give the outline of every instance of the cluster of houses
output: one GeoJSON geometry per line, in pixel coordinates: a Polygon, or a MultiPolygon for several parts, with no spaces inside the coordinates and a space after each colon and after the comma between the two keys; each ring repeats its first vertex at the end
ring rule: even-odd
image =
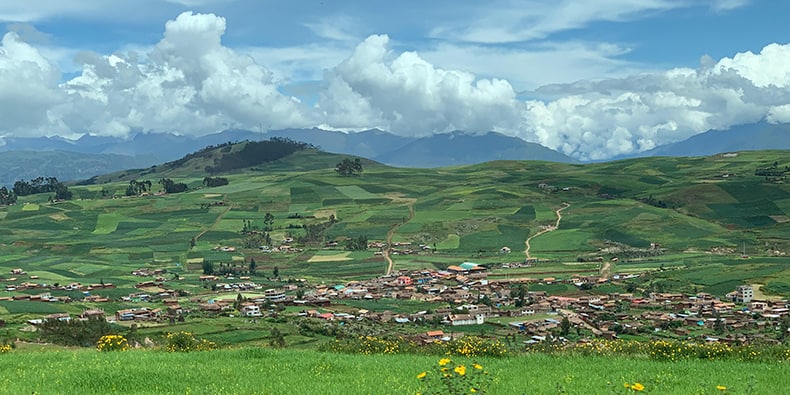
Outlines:
{"type": "MultiPolygon", "coordinates": [[[[50,285],[27,281],[15,284],[7,284],[5,287],[6,292],[25,291],[24,293],[19,293],[9,296],[0,296],[0,301],[19,300],[49,302],[68,302],[73,301],[71,297],[66,295],[56,296],[51,295],[51,291],[55,290],[62,291],[82,291],[86,297],[90,296],[91,292],[95,290],[115,288],[115,286],[111,283],[85,284],[77,283],[50,285]],[[40,290],[43,292],[36,294],[27,292],[32,290],[40,290]]],[[[16,281],[16,278],[4,279],[9,282],[16,281]]]]}
{"type": "MultiPolygon", "coordinates": [[[[455,326],[464,325],[481,325],[491,318],[506,317],[523,317],[522,321],[509,319],[511,329],[518,331],[535,341],[557,334],[562,317],[567,317],[573,328],[583,329],[596,337],[612,339],[623,333],[630,334],[668,332],[671,337],[689,339],[701,336],[707,341],[746,343],[750,341],[772,342],[776,337],[765,330],[779,327],[779,321],[790,313],[790,304],[786,301],[749,301],[745,304],[731,300],[721,300],[705,293],[690,295],[675,293],[653,293],[648,297],[615,293],[607,295],[570,297],[552,296],[542,292],[525,292],[529,303],[518,307],[506,302],[509,292],[501,288],[478,282],[465,288],[448,287],[436,294],[440,299],[458,305],[453,308],[448,307],[408,314],[396,314],[389,311],[375,312],[360,309],[356,314],[326,312],[318,309],[304,310],[302,315],[327,320],[370,320],[387,323],[403,324],[410,323],[431,323],[455,326]],[[491,306],[473,302],[482,295],[498,301],[497,305],[491,306]],[[719,337],[711,337],[712,329],[720,329],[719,337]]],[[[360,283],[355,282],[322,294],[330,300],[349,296],[342,291],[347,288],[359,289],[360,283]]],[[[391,288],[399,289],[411,287],[399,276],[389,283],[391,288]]],[[[735,294],[748,293],[749,286],[742,286],[735,294]]],[[[425,293],[412,293],[410,298],[426,298],[425,293]]]]}
{"type": "MultiPolygon", "coordinates": [[[[356,281],[334,286],[319,285],[307,293],[303,301],[286,294],[280,302],[288,304],[329,307],[333,304],[343,304],[342,299],[358,299],[377,300],[383,298],[419,300],[430,302],[446,302],[449,307],[409,314],[395,314],[389,311],[375,312],[361,309],[355,314],[329,312],[318,309],[305,309],[303,315],[328,320],[370,320],[392,323],[426,322],[456,326],[461,325],[479,325],[494,317],[525,317],[510,323],[511,327],[537,340],[556,332],[562,317],[567,317],[573,327],[587,330],[595,337],[614,338],[623,333],[650,333],[669,331],[673,337],[691,338],[700,333],[711,333],[700,329],[721,329],[722,338],[705,337],[707,341],[744,342],[759,339],[770,342],[772,337],[764,334],[764,329],[778,327],[781,319],[790,313],[788,301],[754,301],[751,285],[740,286],[723,300],[706,293],[691,295],[676,293],[652,293],[649,297],[616,293],[606,295],[570,297],[548,295],[544,292],[526,292],[525,298],[528,302],[515,307],[516,301],[511,295],[513,289],[509,283],[501,281],[487,281],[481,268],[461,264],[447,271],[405,271],[367,281],[356,281]],[[557,315],[557,318],[531,319],[535,316],[557,315]],[[456,285],[448,284],[448,279],[457,281],[456,285]],[[479,303],[484,298],[487,304],[479,303]]],[[[598,282],[599,278],[577,277],[567,280],[578,285],[588,281],[598,282]]],[[[618,278],[630,278],[636,275],[619,275],[618,278]]]]}
{"type": "MultiPolygon", "coordinates": [[[[210,275],[201,276],[199,280],[211,284],[216,294],[246,292],[261,295],[245,299],[230,297],[216,297],[208,299],[205,295],[191,298],[190,309],[181,306],[177,292],[164,286],[164,281],[144,281],[137,285],[145,291],[132,293],[120,299],[125,302],[147,302],[157,307],[141,307],[118,310],[105,318],[117,321],[160,321],[166,318],[182,320],[184,314],[195,309],[206,314],[237,314],[247,317],[260,317],[276,312],[280,305],[300,306],[301,316],[332,321],[365,320],[397,324],[424,323],[457,326],[482,324],[496,317],[523,317],[523,319],[508,319],[509,327],[536,341],[556,333],[562,317],[568,318],[572,326],[589,332],[596,337],[615,338],[618,334],[668,332],[674,337],[689,338],[705,332],[710,340],[729,342],[745,342],[757,339],[770,340],[765,329],[779,327],[779,322],[790,313],[790,305],[785,301],[754,300],[754,291],[750,285],[739,286],[722,300],[709,294],[652,293],[648,296],[629,294],[588,295],[575,297],[553,296],[541,291],[526,291],[530,283],[568,282],[580,287],[605,281],[618,281],[639,276],[635,274],[615,274],[609,280],[595,276],[575,276],[561,281],[551,277],[489,280],[486,267],[468,261],[442,270],[403,270],[368,280],[329,285],[323,284],[289,283],[277,288],[266,288],[243,277],[236,282],[226,282],[228,278],[210,275]],[[389,311],[350,310],[346,307],[334,308],[349,299],[377,301],[383,298],[417,300],[449,306],[410,314],[396,314],[389,311]],[[705,329],[714,329],[722,336],[714,339],[705,329]],[[514,283],[525,283],[526,287],[514,287],[514,283]],[[517,297],[514,293],[517,289],[521,290],[517,297]]],[[[14,289],[42,288],[45,292],[39,294],[21,293],[0,298],[0,300],[26,300],[48,302],[67,302],[71,299],[65,296],[53,297],[49,291],[55,289],[83,291],[83,300],[98,303],[111,301],[90,291],[115,287],[107,283],[85,285],[76,283],[55,287],[32,283],[17,284],[14,289]]],[[[147,269],[138,269],[131,273],[143,277],[159,276],[165,273],[147,269]]],[[[103,309],[91,309],[75,318],[105,317],[103,309]]],[[[68,315],[61,314],[47,319],[71,319],[68,315]]],[[[436,338],[426,334],[426,339],[436,338]]]]}
{"type": "Polygon", "coordinates": [[[263,291],[264,295],[245,299],[237,306],[233,305],[239,301],[231,298],[218,298],[205,300],[201,298],[195,298],[192,300],[198,304],[198,309],[203,312],[217,314],[233,310],[236,306],[239,310],[239,314],[246,317],[260,317],[264,316],[266,312],[275,310],[277,304],[293,304],[295,300],[294,296],[286,295],[286,291],[290,291],[295,290],[296,285],[291,285],[283,288],[273,289],[267,289],[263,291]]]}

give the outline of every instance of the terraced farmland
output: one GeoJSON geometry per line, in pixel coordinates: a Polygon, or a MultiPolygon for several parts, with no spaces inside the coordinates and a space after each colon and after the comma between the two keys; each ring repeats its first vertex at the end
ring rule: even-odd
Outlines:
{"type": "MultiPolygon", "coordinates": [[[[314,151],[303,151],[268,165],[228,173],[229,185],[204,189],[200,183],[202,165],[189,162],[176,169],[130,171],[98,178],[106,184],[70,187],[81,200],[50,203],[44,194],[24,197],[14,206],[0,208],[0,271],[6,275],[19,267],[43,283],[104,282],[129,287],[140,280],[128,273],[137,268],[163,269],[181,278],[172,284],[183,290],[201,292],[203,286],[198,280],[203,262],[245,265],[254,260],[260,273],[270,273],[276,265],[282,276],[320,281],[339,281],[374,277],[386,271],[386,259],[373,250],[349,252],[343,249],[345,239],[364,236],[370,241],[385,241],[388,235],[410,252],[394,255],[394,269],[442,268],[468,260],[496,267],[504,263],[525,261],[525,239],[556,223],[556,210],[567,204],[560,227],[531,240],[531,254],[542,263],[513,272],[523,276],[574,273],[551,265],[621,256],[617,270],[628,270],[628,265],[687,266],[691,273],[709,262],[728,265],[739,260],[743,249],[772,268],[752,268],[737,279],[728,277],[715,284],[689,273],[683,284],[722,289],[751,277],[770,284],[769,290],[790,290],[790,277],[780,265],[790,248],[790,187],[752,175],[756,168],[775,161],[790,165],[790,154],[784,151],[744,152],[735,157],[681,158],[653,158],[584,165],[505,161],[463,167],[435,169],[400,169],[367,162],[361,176],[341,177],[332,168],[343,157],[314,151]],[[130,179],[154,181],[171,176],[192,186],[186,193],[132,197],[101,197],[100,190],[123,192],[130,179]],[[245,247],[244,223],[263,230],[265,213],[274,215],[269,249],[291,243],[291,252],[263,252],[257,245],[245,247]],[[308,226],[326,224],[317,242],[299,243],[308,226]],[[651,244],[660,248],[661,255],[651,255],[651,244]],[[339,243],[327,248],[326,242],[339,243]]],[[[582,272],[594,274],[599,268],[593,265],[582,272]]]]}

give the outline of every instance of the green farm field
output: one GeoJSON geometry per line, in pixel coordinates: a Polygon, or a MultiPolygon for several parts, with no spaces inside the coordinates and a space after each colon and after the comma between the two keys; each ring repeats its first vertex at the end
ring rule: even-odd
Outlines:
{"type": "Polygon", "coordinates": [[[400,169],[364,160],[365,170],[360,176],[340,177],[332,167],[344,157],[307,149],[275,162],[222,174],[230,184],[212,189],[201,186],[205,164],[194,158],[178,167],[158,166],[154,178],[150,168],[98,177],[96,185],[70,186],[81,199],[50,203],[44,195],[23,196],[16,205],[0,208],[0,266],[6,279],[12,269],[20,268],[43,283],[113,283],[128,290],[141,279],[130,274],[139,267],[167,270],[167,287],[200,293],[206,289],[197,279],[202,273],[200,262],[246,264],[254,259],[262,278],[278,266],[280,278],[302,278],[314,282],[341,282],[374,277],[386,273],[387,261],[373,249],[353,252],[341,260],[317,262],[310,258],[336,254],[323,243],[336,240],[340,251],[346,238],[366,237],[370,241],[409,243],[411,252],[392,256],[394,269],[441,269],[466,261],[489,265],[498,277],[595,275],[601,265],[569,266],[564,264],[619,257],[611,272],[684,268],[658,275],[670,276],[690,288],[723,291],[739,280],[772,284],[765,290],[789,297],[790,276],[782,265],[790,249],[790,186],[752,175],[755,169],[776,161],[783,166],[790,163],[787,151],[744,152],[735,157],[675,158],[649,158],[580,165],[540,162],[505,161],[440,169],[400,169]],[[185,193],[131,197],[99,198],[97,190],[124,191],[130,179],[152,181],[156,193],[156,181],[167,176],[192,187],[185,193]],[[244,225],[264,230],[264,214],[272,213],[271,248],[293,239],[291,252],[267,252],[245,242],[244,225]],[[498,269],[503,264],[526,260],[526,239],[531,238],[529,254],[540,262],[531,269],[498,269]],[[302,242],[308,226],[324,226],[318,239],[302,242]],[[660,245],[660,255],[652,256],[651,245],[660,245]],[[562,218],[556,230],[557,210],[563,207],[562,218]],[[736,176],[721,179],[722,169],[736,176]],[[753,259],[741,260],[744,250],[753,259]],[[737,268],[731,273],[721,267],[737,268]]]}

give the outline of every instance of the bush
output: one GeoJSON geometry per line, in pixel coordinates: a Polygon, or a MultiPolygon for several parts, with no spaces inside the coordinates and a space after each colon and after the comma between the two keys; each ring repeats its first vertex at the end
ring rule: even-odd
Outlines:
{"type": "Polygon", "coordinates": [[[507,354],[507,347],[502,341],[495,339],[489,339],[476,336],[466,336],[459,339],[443,342],[436,342],[425,345],[421,345],[403,338],[394,338],[390,339],[371,336],[359,336],[339,340],[322,347],[323,351],[339,352],[368,355],[373,354],[410,354],[441,355],[475,357],[479,356],[494,357],[501,357],[507,354]]]}
{"type": "Polygon", "coordinates": [[[97,345],[97,349],[102,352],[119,351],[127,351],[130,347],[126,338],[121,335],[112,334],[103,336],[98,340],[97,345]]]}
{"type": "Polygon", "coordinates": [[[563,346],[547,342],[543,342],[530,346],[527,350],[531,352],[547,352],[560,353],[567,352],[572,354],[610,356],[629,356],[646,357],[652,360],[673,362],[692,359],[713,360],[758,361],[773,362],[790,360],[790,350],[781,345],[733,345],[717,342],[705,342],[697,343],[685,341],[654,340],[645,342],[617,340],[612,341],[604,340],[593,340],[592,342],[572,344],[563,346]]]}
{"type": "Polygon", "coordinates": [[[112,325],[103,318],[91,318],[87,320],[78,320],[74,319],[70,320],[50,319],[45,320],[39,327],[39,332],[42,338],[53,343],[70,346],[90,347],[96,344],[102,336],[116,332],[112,325]]]}
{"type": "Polygon", "coordinates": [[[216,343],[203,339],[196,339],[193,334],[189,332],[181,331],[182,332],[168,333],[166,336],[165,350],[169,352],[179,352],[202,351],[216,349],[217,347],[216,343]]]}
{"type": "Polygon", "coordinates": [[[495,339],[491,339],[475,336],[465,336],[459,339],[446,342],[434,343],[444,355],[455,355],[469,357],[485,356],[492,357],[499,357],[507,355],[507,347],[501,340],[495,339]]]}

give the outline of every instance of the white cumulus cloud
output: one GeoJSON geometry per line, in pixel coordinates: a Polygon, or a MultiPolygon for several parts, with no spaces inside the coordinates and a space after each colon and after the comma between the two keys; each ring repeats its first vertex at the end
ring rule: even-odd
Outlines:
{"type": "Polygon", "coordinates": [[[226,25],[225,19],[209,14],[184,13],[167,23],[163,39],[142,59],[133,53],[104,56],[86,53],[81,57],[85,65],[81,75],[67,82],[64,87],[71,96],[70,104],[62,108],[62,117],[71,129],[100,134],[124,135],[131,130],[174,131],[185,133],[209,133],[229,126],[252,127],[262,123],[274,127],[303,126],[308,124],[308,115],[297,101],[280,93],[270,71],[258,64],[250,56],[239,54],[221,44],[226,25]],[[74,113],[80,109],[84,109],[79,116],[74,113]]]}
{"type": "Polygon", "coordinates": [[[675,69],[660,73],[643,74],[625,78],[544,87],[535,91],[540,95],[554,98],[546,101],[528,101],[522,129],[514,132],[525,139],[536,141],[581,159],[605,159],[614,156],[647,150],[656,146],[681,140],[710,129],[724,130],[734,125],[765,120],[779,122],[787,119],[787,105],[790,101],[790,92],[787,88],[790,79],[785,67],[790,61],[790,45],[771,44],[758,54],[744,53],[712,63],[706,58],[699,69],[675,69]]]}
{"type": "Polygon", "coordinates": [[[515,91],[507,81],[499,79],[476,79],[473,74],[459,71],[438,69],[414,52],[404,52],[396,56],[389,48],[389,38],[385,35],[372,35],[360,44],[349,58],[327,73],[329,88],[321,96],[318,107],[325,118],[326,124],[338,127],[359,128],[365,122],[402,134],[421,135],[462,129],[473,132],[511,128],[518,124],[519,103],[515,100],[515,91]]]}
{"type": "MultiPolygon", "coordinates": [[[[528,54],[510,58],[496,55],[495,50],[467,44],[440,48],[426,56],[413,51],[395,51],[388,35],[371,35],[341,58],[342,46],[312,52],[309,46],[268,51],[264,48],[229,49],[223,42],[227,20],[216,15],[187,12],[166,23],[162,38],[155,45],[108,54],[81,52],[74,59],[81,67],[75,78],[64,81],[50,51],[24,42],[15,32],[6,33],[0,44],[0,136],[75,135],[86,133],[123,136],[133,131],[170,131],[186,134],[204,134],[231,127],[257,128],[261,124],[269,128],[324,126],[336,129],[358,130],[376,127],[412,137],[459,130],[474,132],[496,131],[539,143],[582,160],[598,160],[637,152],[684,139],[703,131],[759,121],[790,123],[790,44],[770,44],[757,53],[745,52],[717,60],[703,56],[699,67],[636,73],[624,78],[584,79],[576,82],[543,86],[519,95],[513,87],[513,78],[529,85],[531,69],[551,67],[528,54]],[[500,59],[525,64],[523,72],[499,78],[481,74],[473,59],[463,68],[463,49],[471,49],[471,56],[500,59]],[[295,83],[306,75],[321,80],[301,89],[313,92],[305,103],[282,92],[300,90],[295,83]],[[299,63],[300,70],[288,75],[289,64],[299,63]],[[453,57],[436,67],[443,52],[453,57]],[[311,71],[302,59],[313,59],[315,69],[311,71]]],[[[620,48],[594,50],[592,55],[580,44],[579,59],[598,59],[596,68],[629,67],[596,58],[595,53],[624,50],[620,48]]],[[[556,68],[569,67],[557,62],[556,68]]]]}
{"type": "Polygon", "coordinates": [[[41,133],[40,127],[49,123],[48,108],[64,99],[64,95],[57,85],[61,73],[35,48],[20,40],[16,33],[10,32],[4,35],[0,44],[0,118],[2,122],[0,128],[0,136],[7,134],[26,135],[41,133]]]}

